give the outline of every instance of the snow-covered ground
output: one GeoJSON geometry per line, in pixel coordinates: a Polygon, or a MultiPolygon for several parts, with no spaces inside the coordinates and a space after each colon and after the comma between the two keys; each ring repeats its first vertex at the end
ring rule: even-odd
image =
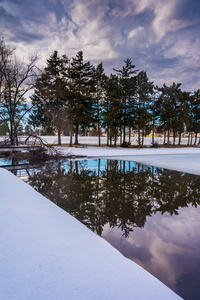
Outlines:
{"type": "MultiPolygon", "coordinates": [[[[98,137],[86,136],[79,136],[78,138],[78,142],[81,144],[94,145],[98,145],[98,137]]],[[[56,136],[41,136],[42,139],[48,143],[54,144],[58,143],[58,137],[56,136]]],[[[149,146],[152,144],[152,137],[145,137],[144,140],[144,145],[149,146]]],[[[70,137],[68,136],[62,136],[61,138],[61,142],[64,143],[69,143],[70,141],[70,137]]],[[[138,138],[136,135],[135,137],[131,137],[131,145],[138,145],[138,138]]],[[[154,139],[156,143],[163,144],[164,137],[155,137],[154,139]]],[[[181,141],[181,145],[187,145],[188,143],[188,138],[182,138],[181,141]]],[[[101,137],[101,143],[102,145],[106,145],[107,143],[107,138],[105,137],[101,137]]],[[[27,136],[23,136],[19,137],[19,140],[24,141],[26,140],[27,136]]],[[[4,141],[5,139],[5,137],[4,136],[0,136],[0,141],[4,141]]],[[[170,143],[173,143],[173,139],[174,138],[170,137],[170,143]]],[[[120,144],[120,140],[118,137],[117,144],[118,145],[120,144]]],[[[176,138],[176,144],[178,144],[178,138],[176,138]]],[[[127,142],[129,140],[127,136],[126,139],[127,142]]],[[[74,142],[74,136],[73,138],[73,144],[74,142]]],[[[193,140],[192,144],[194,142],[194,138],[193,140]]]]}
{"type": "MultiPolygon", "coordinates": [[[[86,136],[88,137],[83,136],[79,136],[78,138],[78,142],[81,144],[94,145],[98,145],[98,137],[86,136]]],[[[59,141],[58,140],[57,136],[53,136],[49,137],[50,136],[45,136],[41,138],[43,138],[50,143],[56,143],[59,141]]],[[[144,145],[152,145],[152,137],[145,137],[144,140],[144,145]]],[[[134,136],[136,137],[131,137],[131,145],[138,145],[138,136],[134,136]]],[[[163,144],[164,137],[155,137],[154,140],[154,142],[156,142],[160,144],[163,144]]],[[[62,143],[68,143],[70,142],[70,138],[67,136],[62,136],[61,139],[62,143]]],[[[187,145],[188,143],[188,138],[182,138],[181,141],[181,145],[187,145]]],[[[106,145],[107,143],[107,138],[105,137],[101,137],[101,144],[106,145]]],[[[169,137],[171,138],[169,140],[172,145],[173,142],[173,137],[169,137]]],[[[118,137],[117,144],[118,145],[120,144],[120,140],[118,137]]],[[[178,143],[178,138],[175,139],[176,143],[177,145],[178,143]]],[[[127,142],[129,140],[127,136],[126,139],[127,142]]],[[[73,138],[73,143],[74,141],[74,136],[73,138]]],[[[193,141],[194,143],[194,138],[193,141]]]]}
{"type": "Polygon", "coordinates": [[[0,297],[4,300],[12,299],[19,300],[33,300],[37,299],[60,300],[66,299],[75,300],[138,299],[161,299],[172,300],[181,298],[150,274],[135,263],[127,259],[114,248],[104,240],[92,232],[77,220],[48,200],[8,171],[0,168],[0,215],[1,223],[0,246],[0,297]]]}
{"type": "MultiPolygon", "coordinates": [[[[0,217],[1,221],[0,246],[0,294],[2,299],[26,299],[30,300],[34,299],[68,299],[72,300],[79,299],[84,300],[95,299],[164,299],[171,300],[180,298],[158,280],[136,264],[122,256],[119,252],[104,240],[92,232],[77,220],[38,193],[25,183],[4,169],[0,169],[0,217]]],[[[200,148],[187,148],[131,149],[100,147],[90,146],[86,147],[57,147],[64,154],[92,157],[104,157],[127,160],[131,160],[166,168],[188,172],[200,175],[200,148]]]]}

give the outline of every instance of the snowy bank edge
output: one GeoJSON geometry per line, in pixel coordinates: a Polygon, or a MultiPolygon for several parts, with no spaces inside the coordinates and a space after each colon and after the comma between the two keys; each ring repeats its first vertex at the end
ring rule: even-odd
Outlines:
{"type": "Polygon", "coordinates": [[[63,299],[67,297],[71,299],[159,299],[182,299],[145,270],[126,258],[104,240],[92,232],[77,220],[61,209],[9,172],[0,168],[0,188],[1,192],[0,209],[1,224],[4,229],[1,233],[1,268],[0,275],[1,285],[0,290],[4,300],[12,298],[17,299],[63,299]]]}

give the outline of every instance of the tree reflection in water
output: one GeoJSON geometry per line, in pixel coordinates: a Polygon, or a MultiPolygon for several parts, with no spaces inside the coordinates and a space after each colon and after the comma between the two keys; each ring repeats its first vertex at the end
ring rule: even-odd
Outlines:
{"type": "MultiPolygon", "coordinates": [[[[105,160],[86,160],[49,163],[42,166],[38,169],[29,169],[27,175],[26,181],[39,192],[75,217],[88,227],[99,235],[101,235],[114,245],[126,256],[136,261],[166,284],[173,289],[185,299],[199,299],[200,291],[200,260],[197,262],[198,266],[198,272],[195,267],[197,283],[188,284],[188,277],[184,271],[180,274],[176,271],[171,271],[178,274],[174,280],[168,280],[169,275],[161,275],[163,271],[154,270],[155,266],[151,266],[150,261],[154,255],[149,249],[147,250],[149,258],[145,265],[145,258],[139,258],[135,245],[133,245],[131,251],[129,246],[128,251],[121,246],[111,235],[111,229],[114,229],[115,234],[124,244],[130,241],[134,244],[134,232],[136,239],[137,234],[136,229],[146,227],[147,218],[154,216],[157,212],[157,216],[165,215],[170,216],[174,216],[178,215],[181,208],[190,207],[197,207],[200,203],[200,193],[199,176],[144,165],[137,163],[125,161],[105,160]],[[115,233],[118,227],[118,234],[115,233]]],[[[190,277],[194,281],[194,277],[190,273],[190,277]]],[[[197,238],[200,247],[199,235],[197,238]]],[[[183,251],[181,248],[181,256],[183,251]]]]}

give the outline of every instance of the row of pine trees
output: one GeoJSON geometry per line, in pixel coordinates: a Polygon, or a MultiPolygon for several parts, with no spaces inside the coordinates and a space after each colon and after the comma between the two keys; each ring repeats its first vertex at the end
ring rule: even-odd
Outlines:
{"type": "Polygon", "coordinates": [[[195,91],[193,94],[181,90],[181,84],[173,83],[170,87],[164,84],[162,87],[154,86],[153,82],[150,82],[145,71],[136,70],[130,59],[125,60],[122,69],[113,69],[114,73],[109,76],[105,75],[103,63],[101,63],[95,67],[88,61],[85,62],[83,58],[83,52],[79,51],[76,56],[69,59],[64,55],[60,58],[55,50],[48,60],[43,72],[40,77],[36,80],[34,95],[32,97],[32,101],[34,108],[29,121],[30,124],[36,127],[41,125],[50,133],[56,129],[58,133],[58,143],[61,144],[61,132],[68,128],[70,133],[70,145],[72,145],[72,136],[75,132],[75,144],[78,144],[78,136],[79,130],[84,130],[89,127],[95,128],[99,137],[99,146],[101,142],[100,137],[103,129],[107,132],[108,144],[116,143],[118,137],[120,134],[122,145],[127,145],[126,138],[127,130],[129,133],[129,142],[131,129],[138,131],[138,144],[142,145],[146,133],[152,132],[152,142],[154,145],[154,131],[162,132],[168,138],[163,142],[169,144],[169,136],[171,131],[173,134],[173,141],[175,144],[175,137],[179,136],[179,144],[181,144],[181,136],[183,132],[195,133],[194,145],[197,143],[197,135],[200,131],[200,90],[195,91]]]}

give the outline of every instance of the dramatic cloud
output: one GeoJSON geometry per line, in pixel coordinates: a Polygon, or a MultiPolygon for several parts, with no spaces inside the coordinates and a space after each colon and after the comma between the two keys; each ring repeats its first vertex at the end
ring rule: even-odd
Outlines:
{"type": "Polygon", "coordinates": [[[198,0],[123,0],[42,0],[5,0],[0,0],[0,28],[6,42],[17,47],[19,55],[26,56],[34,52],[40,54],[40,64],[44,66],[46,59],[57,49],[60,55],[65,54],[69,57],[74,56],[79,50],[83,51],[85,59],[97,64],[103,62],[106,73],[113,72],[113,67],[121,68],[126,58],[130,58],[139,70],[145,70],[150,78],[155,84],[162,85],[163,83],[170,84],[174,81],[182,83],[182,89],[190,91],[200,88],[199,83],[200,74],[199,67],[200,56],[199,52],[200,44],[200,4],[198,0]]]}

